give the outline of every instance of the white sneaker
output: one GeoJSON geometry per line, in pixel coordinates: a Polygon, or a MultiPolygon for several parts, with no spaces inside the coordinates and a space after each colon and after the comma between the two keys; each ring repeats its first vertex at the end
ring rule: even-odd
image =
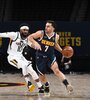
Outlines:
{"type": "Polygon", "coordinates": [[[72,85],[68,84],[70,85],[67,85],[66,90],[67,88],[68,93],[72,93],[73,92],[73,88],[72,85]]]}

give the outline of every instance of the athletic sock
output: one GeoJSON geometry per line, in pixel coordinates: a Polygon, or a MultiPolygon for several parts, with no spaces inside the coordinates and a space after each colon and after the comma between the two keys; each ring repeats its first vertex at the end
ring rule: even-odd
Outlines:
{"type": "Polygon", "coordinates": [[[46,87],[49,86],[49,82],[46,82],[45,85],[46,87]]]}
{"type": "Polygon", "coordinates": [[[63,79],[63,83],[67,88],[68,83],[69,84],[66,78],[64,81],[63,79]]]}

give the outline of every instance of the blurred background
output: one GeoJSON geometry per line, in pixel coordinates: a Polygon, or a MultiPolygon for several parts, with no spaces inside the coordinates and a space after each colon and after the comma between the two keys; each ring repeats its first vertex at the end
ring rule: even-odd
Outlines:
{"type": "MultiPolygon", "coordinates": [[[[89,73],[90,71],[90,43],[89,45],[90,39],[89,41],[90,35],[90,1],[88,0],[47,0],[49,1],[41,0],[36,1],[32,0],[28,1],[29,0],[0,0],[0,33],[4,32],[15,31],[19,31],[19,25],[24,22],[24,23],[28,23],[30,26],[30,31],[31,33],[41,29],[44,29],[46,19],[47,20],[55,20],[57,25],[57,29],[56,30],[60,37],[59,43],[61,47],[68,45],[72,46],[74,49],[74,56],[69,60],[71,60],[71,64],[67,67],[63,64],[61,62],[62,56],[59,52],[55,51],[55,52],[60,69],[61,70],[65,73],[71,73],[75,72],[80,73],[89,73]],[[70,34],[70,36],[67,35],[70,34]]],[[[12,73],[20,72],[21,71],[17,69],[8,64],[7,59],[7,50],[8,44],[10,40],[7,38],[0,38],[0,72],[3,73],[11,72],[12,73]]],[[[25,49],[25,52],[29,52],[27,53],[33,52],[33,66],[35,69],[35,50],[34,52],[31,48],[27,49],[29,50],[25,49]]],[[[47,68],[47,73],[51,73],[52,71],[48,69],[47,68]]],[[[29,56],[27,55],[23,55],[27,58],[25,59],[29,59],[29,56]]]]}
{"type": "Polygon", "coordinates": [[[29,0],[31,1],[26,0],[20,1],[22,0],[0,0],[0,21],[22,21],[27,20],[27,21],[31,20],[35,21],[51,19],[59,21],[75,21],[73,22],[80,21],[89,21],[90,19],[90,1],[88,0],[52,0],[54,1],[50,0],[37,0],[39,1],[29,0]]]}

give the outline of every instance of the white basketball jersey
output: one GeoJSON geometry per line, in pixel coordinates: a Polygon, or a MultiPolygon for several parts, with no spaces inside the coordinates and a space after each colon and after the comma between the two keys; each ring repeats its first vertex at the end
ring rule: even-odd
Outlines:
{"type": "Polygon", "coordinates": [[[23,48],[27,45],[28,41],[27,38],[23,40],[21,37],[20,33],[19,32],[15,32],[14,35],[15,38],[12,40],[11,41],[11,42],[8,47],[7,53],[10,54],[14,55],[14,54],[18,55],[16,54],[21,54],[23,50],[23,48]],[[15,35],[16,35],[16,36],[15,37],[15,35]]]}

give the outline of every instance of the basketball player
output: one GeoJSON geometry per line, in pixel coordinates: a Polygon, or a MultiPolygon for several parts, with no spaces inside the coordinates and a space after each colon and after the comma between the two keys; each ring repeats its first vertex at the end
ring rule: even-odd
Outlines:
{"type": "Polygon", "coordinates": [[[54,52],[54,48],[60,52],[62,53],[62,49],[59,45],[58,42],[59,36],[56,32],[55,34],[55,28],[56,26],[54,21],[49,20],[46,22],[45,31],[43,30],[38,31],[30,35],[29,36],[28,38],[30,42],[32,42],[33,45],[34,43],[34,48],[37,50],[36,55],[36,66],[41,80],[44,84],[45,88],[44,92],[47,93],[51,92],[50,91],[49,87],[49,83],[47,79],[45,74],[46,72],[46,67],[48,64],[48,66],[54,73],[59,79],[61,79],[69,93],[73,91],[73,90],[72,86],[71,86],[63,73],[59,70],[58,65],[56,61],[56,58],[54,52]],[[38,39],[37,41],[34,39],[38,39]]]}
{"type": "Polygon", "coordinates": [[[22,69],[22,73],[24,77],[28,87],[28,89],[31,93],[35,88],[35,86],[31,83],[29,73],[35,81],[36,81],[37,85],[38,86],[40,90],[39,90],[40,92],[42,88],[41,88],[42,86],[41,81],[40,83],[39,78],[37,74],[33,69],[32,66],[31,61],[26,60],[22,54],[23,49],[27,44],[32,47],[32,45],[30,41],[29,43],[27,37],[29,34],[29,28],[28,24],[23,23],[23,24],[20,25],[20,32],[10,32],[0,33],[0,37],[6,38],[10,38],[11,39],[10,43],[8,47],[7,54],[8,52],[8,56],[7,59],[8,57],[8,62],[15,67],[19,69],[21,68],[22,69]]]}

